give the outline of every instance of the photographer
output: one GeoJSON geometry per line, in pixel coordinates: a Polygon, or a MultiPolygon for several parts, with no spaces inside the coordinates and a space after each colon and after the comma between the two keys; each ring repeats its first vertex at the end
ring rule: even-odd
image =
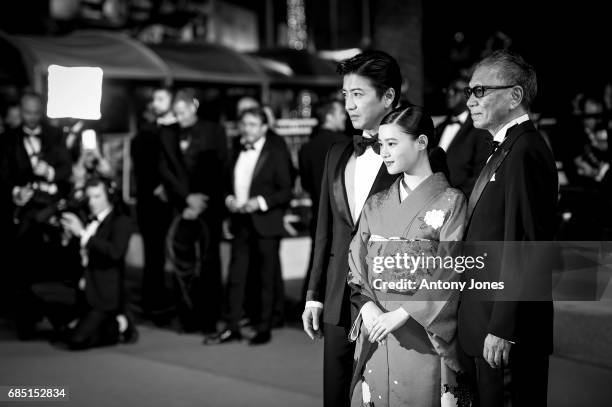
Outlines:
{"type": "Polygon", "coordinates": [[[30,287],[34,282],[60,279],[64,269],[60,265],[62,260],[59,248],[61,229],[49,225],[49,208],[53,208],[65,195],[70,188],[69,179],[71,171],[71,163],[69,154],[62,142],[62,134],[60,130],[43,122],[43,100],[37,93],[24,93],[20,101],[22,120],[22,125],[6,133],[2,153],[2,175],[3,183],[12,200],[12,211],[16,227],[13,232],[15,249],[10,252],[21,266],[18,273],[16,269],[10,274],[12,290],[15,296],[9,301],[15,310],[18,334],[19,338],[26,339],[33,335],[35,322],[39,319],[32,301],[30,287]]]}
{"type": "Polygon", "coordinates": [[[124,312],[124,260],[133,228],[130,219],[122,212],[113,187],[109,182],[95,176],[85,183],[85,194],[91,216],[90,223],[85,223],[75,214],[71,212],[63,213],[61,221],[62,227],[80,242],[81,258],[85,271],[84,278],[78,285],[85,290],[86,308],[84,314],[68,337],[67,342],[69,349],[75,350],[114,344],[120,341],[131,342],[136,341],[137,333],[133,323],[126,318],[124,312]]]}

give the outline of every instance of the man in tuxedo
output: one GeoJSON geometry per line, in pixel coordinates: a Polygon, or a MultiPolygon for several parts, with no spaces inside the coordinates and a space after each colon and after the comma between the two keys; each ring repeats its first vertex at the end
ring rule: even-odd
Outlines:
{"type": "Polygon", "coordinates": [[[16,313],[18,336],[25,339],[33,334],[34,322],[38,317],[33,310],[30,286],[35,282],[52,280],[60,277],[63,270],[60,263],[62,257],[58,255],[61,230],[49,224],[49,215],[53,212],[52,208],[65,196],[70,188],[71,162],[69,153],[62,141],[61,130],[47,124],[43,119],[43,102],[41,96],[35,93],[25,92],[20,99],[22,125],[7,132],[2,143],[1,159],[4,199],[11,199],[9,212],[16,222],[15,227],[11,232],[15,251],[11,250],[7,255],[20,263],[20,270],[16,270],[11,275],[16,313]]]}
{"type": "Polygon", "coordinates": [[[468,108],[475,127],[490,131],[496,147],[477,179],[468,203],[468,221],[465,238],[466,245],[490,242],[502,247],[498,257],[492,256],[487,260],[488,278],[495,280],[499,277],[506,285],[520,288],[507,296],[503,291],[497,294],[498,301],[485,301],[473,300],[464,291],[459,311],[458,329],[460,344],[469,358],[468,368],[477,384],[476,400],[480,406],[501,406],[510,400],[512,405],[546,406],[547,395],[548,361],[552,348],[553,309],[551,301],[527,302],[519,295],[534,283],[538,273],[550,284],[550,270],[545,267],[515,267],[521,257],[531,253],[530,262],[536,261],[540,253],[533,251],[534,241],[552,241],[554,232],[557,197],[557,174],[553,157],[542,135],[538,132],[529,118],[528,111],[537,91],[536,73],[533,67],[517,54],[501,49],[477,64],[469,85],[465,90],[468,108]],[[517,242],[530,251],[516,254],[517,242]]]}
{"type": "Polygon", "coordinates": [[[352,375],[354,344],[348,341],[352,318],[351,314],[350,291],[347,285],[348,259],[348,250],[352,235],[358,224],[360,214],[367,197],[389,187],[396,177],[389,175],[378,153],[377,131],[382,118],[396,106],[400,98],[401,76],[399,65],[390,55],[380,51],[367,51],[338,64],[338,71],[343,77],[343,93],[345,100],[345,107],[354,128],[362,131],[361,135],[354,136],[353,140],[337,142],[330,147],[324,164],[318,213],[313,262],[306,299],[306,305],[302,316],[304,329],[311,339],[324,336],[324,405],[329,406],[350,406],[350,384],[352,375]]]}
{"type": "MultiPolygon", "coordinates": [[[[70,349],[77,350],[98,346],[116,344],[121,338],[119,333],[128,331],[127,318],[116,318],[123,314],[125,302],[124,296],[125,256],[133,229],[130,219],[113,203],[112,195],[114,194],[111,185],[99,178],[91,178],[86,184],[85,191],[92,219],[85,225],[78,216],[70,212],[62,214],[62,226],[80,241],[82,263],[85,269],[84,282],[85,297],[87,306],[86,310],[67,339],[67,344],[70,349]]],[[[135,329],[133,325],[128,328],[133,340],[135,329]]]]}
{"type": "Polygon", "coordinates": [[[451,82],[446,91],[446,101],[449,115],[435,130],[435,138],[434,143],[445,150],[450,177],[449,181],[453,187],[460,189],[465,195],[469,197],[475,182],[489,155],[490,136],[487,131],[475,128],[464,101],[463,89],[467,86],[468,82],[460,77],[451,82]]]}
{"type": "Polygon", "coordinates": [[[240,328],[240,320],[243,315],[243,306],[246,290],[253,288],[247,284],[248,272],[258,273],[260,290],[252,294],[258,298],[260,305],[254,336],[248,341],[252,346],[270,342],[276,292],[275,285],[280,262],[279,257],[280,238],[284,235],[283,218],[284,212],[291,198],[291,180],[289,168],[289,153],[284,140],[279,137],[268,137],[267,116],[261,107],[243,110],[239,116],[242,148],[234,161],[230,194],[225,199],[226,206],[231,215],[231,230],[234,237],[231,247],[231,255],[224,311],[224,319],[227,327],[217,334],[206,337],[203,343],[210,344],[225,343],[242,339],[240,328]]]}
{"type": "Polygon", "coordinates": [[[189,298],[183,297],[180,306],[179,317],[185,331],[200,330],[204,332],[214,332],[221,308],[221,267],[219,249],[221,234],[221,221],[223,213],[223,186],[222,177],[227,155],[227,143],[224,129],[216,123],[199,120],[197,114],[199,104],[192,91],[180,90],[174,97],[173,110],[178,122],[178,126],[165,126],[160,131],[161,152],[160,163],[160,173],[162,182],[175,215],[192,222],[203,222],[208,232],[208,239],[200,239],[200,265],[187,289],[189,298]]]}
{"type": "Polygon", "coordinates": [[[162,324],[167,321],[170,304],[169,294],[166,289],[164,275],[165,253],[165,241],[170,219],[170,208],[159,170],[159,161],[161,154],[160,131],[164,126],[177,126],[176,119],[172,110],[173,92],[170,88],[161,87],[154,89],[151,107],[155,117],[153,122],[147,122],[143,123],[137,135],[133,138],[130,149],[136,184],[136,210],[139,230],[142,236],[144,245],[144,266],[142,296],[142,302],[144,313],[156,323],[162,324]]]}

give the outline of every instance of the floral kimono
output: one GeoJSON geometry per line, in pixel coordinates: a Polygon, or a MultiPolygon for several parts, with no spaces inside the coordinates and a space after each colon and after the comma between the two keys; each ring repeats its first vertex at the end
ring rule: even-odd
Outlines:
{"type": "Polygon", "coordinates": [[[371,197],[366,203],[362,212],[357,233],[350,244],[348,281],[355,297],[373,301],[386,313],[402,306],[410,316],[407,322],[380,342],[372,344],[368,340],[369,333],[359,314],[350,333],[350,340],[357,340],[355,356],[356,368],[353,379],[352,406],[464,406],[469,404],[462,386],[458,386],[456,379],[460,371],[456,351],[457,308],[459,291],[437,291],[418,288],[420,281],[460,281],[460,275],[452,270],[433,267],[423,261],[411,268],[404,263],[395,263],[398,254],[411,258],[443,256],[451,256],[451,244],[441,242],[460,241],[463,235],[467,207],[465,197],[458,189],[451,189],[443,173],[435,173],[423,181],[401,202],[400,197],[401,176],[390,188],[371,197]],[[414,280],[413,287],[404,287],[398,284],[414,280]]]}

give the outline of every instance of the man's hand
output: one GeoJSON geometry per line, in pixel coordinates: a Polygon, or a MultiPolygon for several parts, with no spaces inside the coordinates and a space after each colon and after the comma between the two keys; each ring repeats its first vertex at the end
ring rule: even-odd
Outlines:
{"type": "Polygon", "coordinates": [[[32,197],[34,193],[34,191],[31,187],[27,186],[22,186],[24,187],[19,187],[17,191],[15,192],[13,196],[13,200],[16,206],[23,206],[27,204],[32,197]]]}
{"type": "Polygon", "coordinates": [[[153,195],[163,202],[168,202],[168,199],[166,191],[163,185],[161,184],[157,186],[153,192],[153,195]]]}
{"type": "Polygon", "coordinates": [[[370,332],[369,339],[371,343],[384,340],[388,334],[394,331],[406,323],[410,315],[401,307],[393,311],[381,314],[376,320],[370,332]]]}
{"type": "Polygon", "coordinates": [[[39,160],[33,168],[33,171],[36,176],[43,177],[46,179],[50,179],[51,166],[43,160],[39,160]]]}
{"type": "Polygon", "coordinates": [[[226,200],[226,206],[230,213],[236,213],[241,211],[243,207],[238,206],[235,197],[231,196],[229,196],[226,200]]]}
{"type": "Polygon", "coordinates": [[[260,210],[259,202],[257,198],[253,197],[248,200],[244,206],[244,212],[248,213],[252,213],[260,210]]]}
{"type": "Polygon", "coordinates": [[[186,201],[188,207],[199,213],[203,212],[207,207],[207,202],[209,197],[203,194],[199,193],[192,193],[187,196],[186,201]]]}
{"type": "Polygon", "coordinates": [[[303,326],[304,330],[309,337],[313,340],[316,338],[323,338],[323,333],[320,326],[320,317],[322,313],[323,309],[316,307],[306,307],[302,315],[303,326]]]}
{"type": "Polygon", "coordinates": [[[84,231],[84,227],[80,219],[73,213],[68,212],[62,214],[61,221],[60,221],[65,230],[69,231],[71,233],[75,236],[80,236],[84,231]]]}
{"type": "Polygon", "coordinates": [[[496,369],[508,364],[509,358],[509,354],[512,344],[512,343],[502,338],[500,338],[492,334],[488,334],[484,340],[483,357],[489,364],[492,368],[496,369]]]}

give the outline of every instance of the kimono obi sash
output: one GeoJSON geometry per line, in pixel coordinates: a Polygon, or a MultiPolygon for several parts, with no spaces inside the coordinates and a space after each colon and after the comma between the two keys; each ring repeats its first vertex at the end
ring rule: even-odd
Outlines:
{"type": "Polygon", "coordinates": [[[439,242],[431,240],[398,238],[387,238],[373,234],[367,243],[367,251],[366,262],[369,267],[369,284],[376,293],[379,300],[387,299],[391,300],[395,299],[406,301],[406,296],[411,296],[417,293],[419,284],[422,280],[431,278],[439,268],[440,263],[437,255],[439,242]]]}

